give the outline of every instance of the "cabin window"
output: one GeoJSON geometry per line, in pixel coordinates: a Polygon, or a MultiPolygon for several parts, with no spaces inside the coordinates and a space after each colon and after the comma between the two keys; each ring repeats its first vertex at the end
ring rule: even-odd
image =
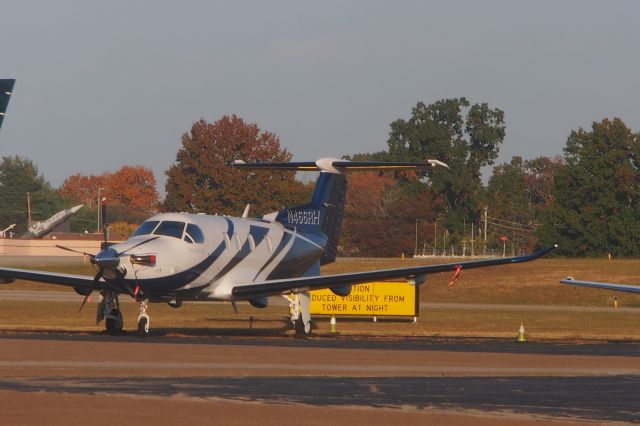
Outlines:
{"type": "Polygon", "coordinates": [[[177,238],[182,239],[184,227],[185,227],[185,223],[176,221],[163,221],[159,225],[154,232],[155,235],[161,235],[173,237],[177,238]]]}
{"type": "Polygon", "coordinates": [[[188,236],[191,238],[192,242],[199,243],[203,243],[204,241],[204,236],[202,231],[199,226],[198,226],[194,224],[187,224],[186,233],[185,237],[188,236]]]}
{"type": "Polygon", "coordinates": [[[133,232],[132,236],[146,235],[151,234],[156,227],[159,223],[159,221],[147,221],[143,223],[133,232]]]}

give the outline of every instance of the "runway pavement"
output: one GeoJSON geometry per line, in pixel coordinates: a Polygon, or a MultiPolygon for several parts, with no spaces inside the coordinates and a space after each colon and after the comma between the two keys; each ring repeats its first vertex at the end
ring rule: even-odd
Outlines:
{"type": "MultiPolygon", "coordinates": [[[[274,413],[284,407],[290,415],[318,413],[335,417],[330,424],[388,424],[395,421],[404,424],[513,424],[593,422],[640,422],[640,401],[635,396],[640,388],[640,345],[631,343],[570,344],[530,343],[523,345],[508,341],[490,340],[415,338],[376,339],[358,338],[326,338],[204,337],[190,338],[166,336],[143,339],[135,337],[77,333],[64,334],[18,333],[0,333],[0,412],[13,421],[7,424],[20,424],[17,408],[28,397],[33,410],[45,412],[51,398],[69,401],[89,401],[93,410],[111,400],[138,401],[137,409],[145,411],[150,398],[178,410],[186,404],[197,402],[202,410],[224,407],[225,412],[233,412],[234,404],[244,404],[243,419],[255,418],[263,424],[281,424],[286,420],[274,413]],[[39,406],[44,394],[49,398],[39,406]]],[[[155,415],[161,411],[148,411],[147,419],[155,419],[153,424],[170,424],[155,415]]],[[[323,424],[320,417],[305,419],[304,424],[323,424]]],[[[252,424],[231,417],[225,424],[252,424]]],[[[69,413],[78,410],[74,402],[67,405],[69,413]]],[[[98,410],[93,418],[108,414],[98,410]]]]}
{"type": "MultiPolygon", "coordinates": [[[[496,304],[475,304],[453,303],[421,302],[420,305],[421,310],[440,309],[450,310],[463,309],[467,309],[472,306],[474,310],[511,311],[520,311],[573,312],[611,312],[612,307],[567,306],[539,305],[518,305],[496,304]]],[[[80,302],[84,297],[69,289],[58,291],[5,290],[0,287],[0,300],[56,301],[60,302],[69,301],[80,302]]],[[[640,309],[636,308],[618,307],[614,312],[640,316],[640,309]]],[[[281,298],[273,297],[269,299],[271,305],[286,305],[288,302],[281,298]]],[[[193,303],[209,303],[207,302],[185,302],[186,304],[193,303]]],[[[96,300],[99,294],[95,291],[94,295],[96,300]]]]}

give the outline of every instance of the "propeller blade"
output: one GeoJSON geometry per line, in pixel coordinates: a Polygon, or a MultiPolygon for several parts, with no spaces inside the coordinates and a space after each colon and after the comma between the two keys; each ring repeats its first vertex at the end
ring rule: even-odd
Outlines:
{"type": "Polygon", "coordinates": [[[67,247],[59,245],[56,245],[55,247],[68,251],[84,255],[92,257],[92,258],[96,256],[95,255],[88,253],[80,251],[67,247]]]}
{"type": "Polygon", "coordinates": [[[96,288],[96,286],[99,280],[102,276],[102,269],[100,269],[96,274],[93,279],[91,287],[91,291],[86,295],[83,301],[80,306],[78,313],[80,313],[91,295],[96,288]]]}

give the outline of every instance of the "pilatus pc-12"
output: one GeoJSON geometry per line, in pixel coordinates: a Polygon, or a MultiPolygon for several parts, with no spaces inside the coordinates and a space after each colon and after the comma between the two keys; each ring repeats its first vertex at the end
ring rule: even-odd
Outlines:
{"type": "Polygon", "coordinates": [[[526,256],[344,274],[320,276],[320,266],[335,261],[346,200],[346,172],[365,170],[406,170],[447,165],[437,160],[413,163],[358,162],[327,158],[312,162],[282,163],[245,163],[237,160],[230,166],[243,169],[320,171],[310,203],[273,213],[257,219],[211,215],[179,213],[162,213],[147,219],[126,241],[111,245],[90,258],[97,267],[95,277],[7,268],[0,268],[0,280],[7,282],[20,279],[70,286],[86,298],[96,289],[102,296],[98,308],[98,321],[105,318],[107,332],[116,333],[122,330],[122,318],[118,300],[119,295],[129,295],[139,304],[138,330],[143,336],[149,332],[148,302],[165,302],[177,308],[185,301],[247,301],[254,307],[266,307],[270,296],[286,297],[293,307],[292,321],[299,332],[310,333],[309,290],[328,288],[338,295],[348,295],[352,285],[377,280],[405,279],[415,285],[423,284],[428,273],[452,271],[458,274],[462,268],[472,268],[529,261],[546,254],[551,248],[526,256]]]}

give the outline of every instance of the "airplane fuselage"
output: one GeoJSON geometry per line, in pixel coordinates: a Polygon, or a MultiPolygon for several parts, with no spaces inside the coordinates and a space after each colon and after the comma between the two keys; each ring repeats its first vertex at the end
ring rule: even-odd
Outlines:
{"type": "MultiPolygon", "coordinates": [[[[137,288],[152,300],[164,300],[171,298],[182,300],[233,300],[231,293],[233,287],[258,281],[302,276],[317,263],[323,252],[327,241],[326,237],[319,233],[301,232],[299,228],[286,226],[280,223],[256,219],[181,213],[165,213],[150,217],[127,241],[109,246],[118,254],[118,267],[123,274],[124,281],[132,288],[137,288]]],[[[104,252],[97,256],[108,256],[104,252]]],[[[113,277],[105,275],[108,280],[113,277]]]]}

